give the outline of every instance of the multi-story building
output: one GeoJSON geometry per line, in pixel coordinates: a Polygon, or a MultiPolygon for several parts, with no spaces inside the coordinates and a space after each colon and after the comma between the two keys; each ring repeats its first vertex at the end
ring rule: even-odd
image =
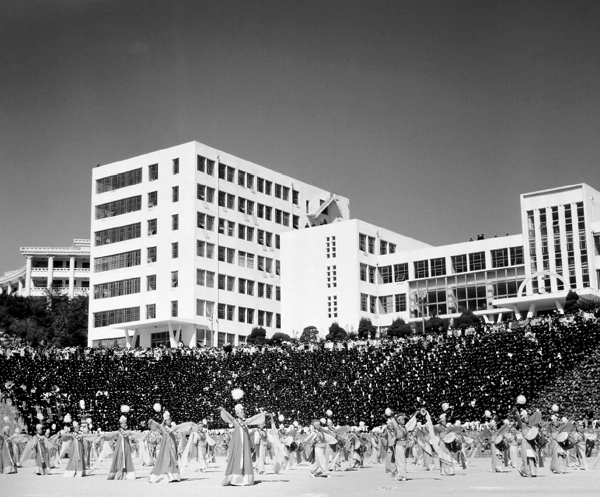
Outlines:
{"type": "Polygon", "coordinates": [[[358,220],[349,220],[282,235],[282,312],[286,333],[300,333],[305,326],[316,326],[323,334],[334,320],[348,330],[356,330],[360,317],[368,317],[376,327],[384,330],[396,318],[418,323],[429,317],[456,318],[467,308],[488,321],[497,321],[511,317],[535,316],[539,311],[557,310],[561,313],[569,288],[575,289],[582,298],[600,298],[600,193],[586,185],[582,184],[521,195],[522,230],[520,234],[434,247],[358,220]],[[308,261],[299,266],[298,260],[308,261]]]}
{"type": "MultiPolygon", "coordinates": [[[[270,335],[282,328],[281,305],[282,294],[280,237],[282,233],[349,219],[349,200],[342,197],[196,142],[178,146],[95,168],[93,174],[91,229],[92,233],[92,262],[88,344],[93,345],[127,344],[148,347],[160,344],[215,345],[243,343],[253,327],[262,325],[270,335]]],[[[297,265],[308,265],[310,261],[300,259],[297,265]]]]}
{"type": "Polygon", "coordinates": [[[90,267],[90,241],[86,239],[74,239],[72,247],[21,247],[20,252],[27,259],[24,266],[16,270],[6,272],[0,278],[0,294],[5,293],[23,296],[43,296],[48,288],[53,288],[66,294],[70,297],[87,295],[89,287],[90,267]]]}

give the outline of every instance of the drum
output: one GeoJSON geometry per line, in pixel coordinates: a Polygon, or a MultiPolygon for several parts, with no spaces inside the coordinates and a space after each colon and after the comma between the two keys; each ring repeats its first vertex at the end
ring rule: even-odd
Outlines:
{"type": "Polygon", "coordinates": [[[500,452],[504,452],[508,450],[509,446],[507,442],[502,435],[498,435],[494,440],[494,444],[496,447],[500,452]]]}

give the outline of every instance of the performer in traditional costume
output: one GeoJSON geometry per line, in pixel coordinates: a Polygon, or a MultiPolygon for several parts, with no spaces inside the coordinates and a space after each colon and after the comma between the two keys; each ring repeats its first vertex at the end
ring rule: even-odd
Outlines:
{"type": "Polygon", "coordinates": [[[85,445],[86,439],[84,434],[79,427],[78,421],[73,421],[73,425],[74,431],[71,433],[63,433],[62,438],[63,442],[71,442],[68,451],[69,461],[63,477],[82,477],[86,476],[87,467],[86,466],[86,458],[85,445]]]}
{"type": "MultiPolygon", "coordinates": [[[[221,407],[219,408],[221,417],[225,422],[233,425],[233,430],[226,467],[222,484],[223,486],[230,485],[242,486],[254,484],[254,474],[252,458],[252,449],[253,445],[250,436],[248,426],[259,425],[265,422],[265,413],[261,412],[248,419],[246,418],[244,409],[241,404],[237,404],[234,409],[235,413],[235,417],[221,407]]],[[[232,394],[234,400],[240,400],[244,394],[241,389],[233,389],[232,394]]]]}
{"type": "Polygon", "coordinates": [[[308,445],[311,449],[309,460],[311,462],[310,473],[311,477],[329,477],[328,467],[325,455],[326,445],[336,439],[330,434],[326,433],[326,431],[321,425],[321,420],[315,419],[312,423],[311,432],[306,438],[304,443],[308,445]]]}
{"type": "Polygon", "coordinates": [[[253,432],[253,441],[255,449],[256,459],[256,468],[259,474],[264,474],[265,470],[266,462],[266,456],[268,444],[268,435],[267,431],[265,427],[265,423],[261,423],[253,432]]]}
{"type": "Polygon", "coordinates": [[[440,474],[443,476],[455,476],[454,459],[451,449],[455,444],[456,435],[447,428],[446,423],[446,418],[445,414],[440,415],[440,423],[435,428],[435,433],[430,414],[426,412],[427,427],[429,431],[430,439],[432,446],[438,455],[440,466],[440,474]]]}
{"type": "MultiPolygon", "coordinates": [[[[162,481],[167,482],[180,481],[181,477],[177,459],[177,443],[175,435],[173,431],[169,411],[163,412],[163,423],[159,423],[151,419],[148,422],[149,429],[157,432],[162,435],[157,457],[153,468],[149,477],[149,482],[153,483],[162,481]]],[[[160,412],[161,408],[159,404],[155,404],[155,411],[160,412]]]]}
{"type": "Polygon", "coordinates": [[[0,473],[5,473],[9,474],[13,473],[17,473],[17,468],[13,446],[12,442],[9,437],[9,433],[10,429],[9,426],[5,426],[1,435],[0,433],[0,473]]]}
{"type": "Polygon", "coordinates": [[[36,432],[30,440],[28,441],[21,457],[21,467],[25,461],[31,458],[35,458],[36,463],[35,474],[40,475],[47,475],[50,471],[50,453],[49,449],[50,443],[44,435],[42,424],[36,425],[36,432]]]}
{"type": "Polygon", "coordinates": [[[107,441],[115,441],[112,460],[107,479],[112,480],[116,479],[120,480],[123,479],[134,480],[136,478],[132,455],[132,449],[130,439],[134,433],[128,430],[126,415],[122,415],[119,419],[120,427],[118,431],[104,433],[104,439],[107,441]]]}
{"type": "Polygon", "coordinates": [[[401,481],[406,481],[407,475],[407,469],[406,452],[409,441],[409,432],[413,430],[416,426],[416,413],[406,424],[406,414],[400,413],[395,417],[392,411],[388,409],[385,414],[389,416],[387,421],[388,439],[388,460],[386,463],[386,469],[391,472],[391,477],[396,480],[401,481]]]}
{"type": "Polygon", "coordinates": [[[537,477],[537,468],[538,462],[537,460],[539,428],[536,426],[542,418],[538,410],[528,419],[526,411],[523,411],[523,419],[516,408],[515,413],[518,425],[523,437],[521,444],[521,455],[522,463],[518,470],[521,475],[525,477],[529,476],[533,477],[537,477]]]}

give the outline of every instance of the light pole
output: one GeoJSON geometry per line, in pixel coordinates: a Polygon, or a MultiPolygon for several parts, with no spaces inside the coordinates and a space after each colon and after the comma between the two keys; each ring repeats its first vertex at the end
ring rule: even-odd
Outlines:
{"type": "Polygon", "coordinates": [[[424,288],[420,288],[416,290],[416,294],[419,306],[420,306],[422,322],[422,328],[423,336],[425,333],[425,321],[424,308],[426,302],[427,304],[427,292],[424,288]]]}

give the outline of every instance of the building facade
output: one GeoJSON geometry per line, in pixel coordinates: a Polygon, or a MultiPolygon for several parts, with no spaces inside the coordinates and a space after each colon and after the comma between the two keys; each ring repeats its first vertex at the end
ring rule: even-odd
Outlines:
{"type": "Polygon", "coordinates": [[[521,195],[521,234],[434,247],[358,220],[349,220],[282,235],[282,311],[286,332],[298,335],[306,326],[316,326],[323,335],[334,320],[348,331],[356,331],[361,317],[368,317],[379,330],[385,330],[397,317],[418,324],[433,316],[454,319],[468,308],[487,321],[499,321],[511,317],[535,316],[540,311],[557,310],[561,312],[569,289],[574,289],[583,298],[600,298],[600,193],[585,184],[581,184],[521,195]],[[298,260],[311,261],[299,267],[298,260]]]}
{"type": "Polygon", "coordinates": [[[95,168],[92,177],[91,250],[92,262],[88,345],[137,345],[147,347],[163,344],[210,345],[237,344],[243,342],[254,326],[263,326],[270,335],[282,328],[281,303],[281,259],[280,238],[283,233],[349,219],[349,200],[342,197],[196,142],[178,146],[95,168]]]}
{"type": "Polygon", "coordinates": [[[20,252],[25,257],[26,261],[24,266],[16,270],[6,272],[0,278],[0,293],[15,294],[21,296],[44,296],[47,288],[51,288],[64,293],[70,297],[88,295],[90,274],[90,241],[86,239],[74,239],[71,247],[21,247],[20,252]]]}

